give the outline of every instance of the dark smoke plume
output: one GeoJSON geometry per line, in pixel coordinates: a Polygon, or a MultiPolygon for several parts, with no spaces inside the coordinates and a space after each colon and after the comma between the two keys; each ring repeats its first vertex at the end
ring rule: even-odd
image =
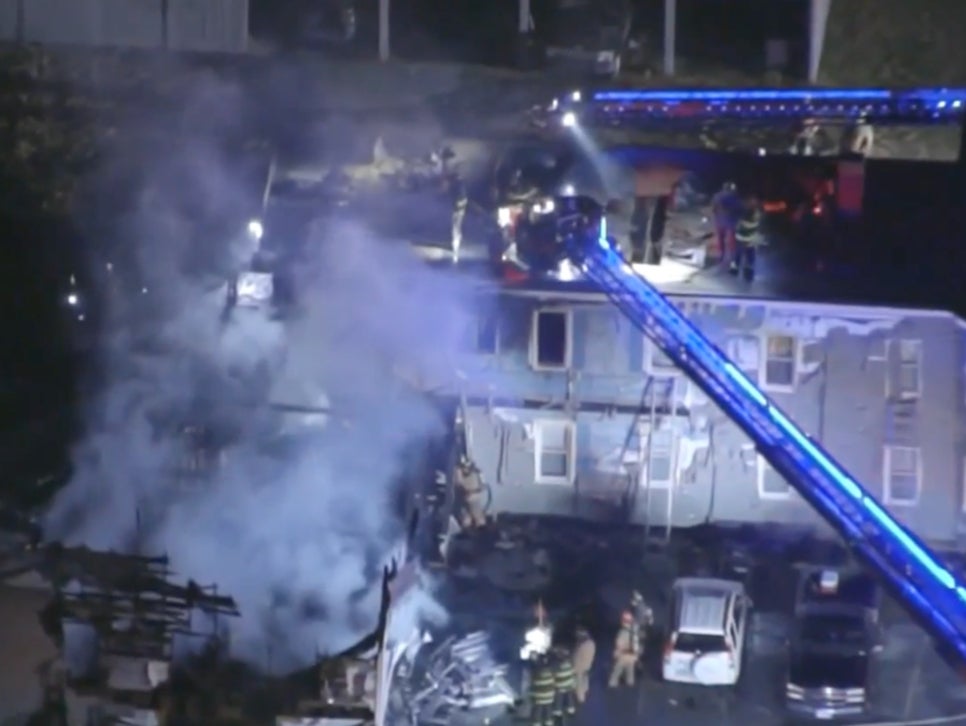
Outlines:
{"type": "MultiPolygon", "coordinates": [[[[122,193],[110,196],[118,239],[101,247],[91,267],[102,268],[107,248],[115,257],[111,274],[104,351],[98,363],[99,386],[86,411],[86,433],[76,447],[73,479],[54,501],[44,524],[47,537],[67,543],[121,551],[167,552],[178,576],[216,585],[237,599],[243,616],[230,632],[233,653],[263,667],[292,668],[349,645],[375,625],[382,566],[403,536],[398,494],[423,440],[444,430],[437,411],[393,374],[401,369],[432,377],[452,371],[452,358],[464,325],[463,301],[452,277],[432,271],[414,259],[408,249],[378,240],[360,223],[318,228],[314,253],[305,260],[298,274],[302,311],[284,322],[257,310],[239,309],[226,321],[222,315],[225,273],[246,264],[246,247],[236,243],[246,220],[219,226],[224,210],[243,210],[246,192],[212,139],[227,113],[223,107],[210,129],[176,137],[177,143],[157,154],[132,141],[106,166],[100,182],[115,185],[134,169],[141,178],[125,205],[122,193]],[[187,454],[179,430],[191,422],[223,436],[222,463],[207,480],[185,487],[171,474],[187,454]],[[332,407],[328,416],[291,418],[268,405],[273,403],[332,407]]],[[[227,104],[237,93],[216,87],[217,97],[227,104]]],[[[205,116],[188,103],[188,116],[205,116]]],[[[211,88],[195,96],[210,100],[211,88]]]]}

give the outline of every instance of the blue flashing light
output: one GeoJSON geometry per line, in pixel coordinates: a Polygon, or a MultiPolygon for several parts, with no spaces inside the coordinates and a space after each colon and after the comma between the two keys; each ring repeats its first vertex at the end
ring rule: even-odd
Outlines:
{"type": "Polygon", "coordinates": [[[599,92],[594,95],[594,100],[619,102],[640,101],[716,102],[769,101],[782,102],[836,100],[877,100],[886,101],[893,98],[893,92],[881,89],[746,89],[744,90],[659,90],[609,91],[599,92]]]}
{"type": "Polygon", "coordinates": [[[658,89],[617,91],[604,91],[593,94],[594,100],[604,102],[695,102],[718,103],[741,102],[780,102],[853,101],[857,102],[892,101],[918,101],[934,103],[938,108],[945,108],[948,103],[958,110],[966,99],[966,88],[947,89],[942,88],[892,91],[884,89],[745,89],[723,90],[662,90],[658,89]]]}
{"type": "MultiPolygon", "coordinates": [[[[693,332],[684,343],[691,349],[697,348],[703,353],[710,353],[710,362],[722,367],[729,377],[751,399],[761,406],[783,434],[795,442],[812,461],[847,495],[861,505],[904,550],[913,558],[939,583],[946,588],[954,591],[959,598],[966,602],[966,589],[957,584],[955,577],[926,550],[868,494],[790,421],[735,365],[706,343],[705,339],[690,322],[684,319],[687,334],[693,332]]],[[[620,269],[628,281],[639,286],[634,297],[661,312],[679,315],[668,302],[636,276],[622,258],[611,249],[606,237],[606,222],[602,220],[598,243],[603,251],[602,262],[609,267],[620,269]],[[646,302],[647,298],[656,298],[646,302]]]]}
{"type": "Polygon", "coordinates": [[[725,369],[729,376],[739,384],[746,394],[753,398],[760,406],[767,406],[768,402],[766,398],[734,364],[729,361],[725,363],[725,369]]]}

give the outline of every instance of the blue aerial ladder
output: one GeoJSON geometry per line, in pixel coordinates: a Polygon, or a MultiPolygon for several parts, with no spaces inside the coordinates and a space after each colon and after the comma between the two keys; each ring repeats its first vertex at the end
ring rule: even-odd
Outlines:
{"type": "Polygon", "coordinates": [[[548,270],[566,258],[603,291],[615,306],[701,388],[754,442],[758,451],[837,532],[860,560],[883,580],[888,589],[936,641],[940,652],[960,669],[966,668],[966,589],[925,543],[901,524],[820,445],[804,432],[652,285],[639,276],[607,236],[604,208],[586,196],[555,199],[553,224],[540,228],[555,233],[554,239],[540,239],[540,259],[548,270]],[[550,247],[558,250],[555,263],[548,253],[550,247]]]}
{"type": "Polygon", "coordinates": [[[620,128],[672,126],[678,128],[690,124],[702,125],[710,123],[772,124],[780,122],[804,122],[828,124],[852,124],[861,122],[879,125],[944,125],[961,123],[966,113],[966,88],[884,89],[826,88],[775,89],[757,88],[753,89],[668,89],[576,91],[553,100],[549,109],[566,126],[576,125],[620,128]]]}

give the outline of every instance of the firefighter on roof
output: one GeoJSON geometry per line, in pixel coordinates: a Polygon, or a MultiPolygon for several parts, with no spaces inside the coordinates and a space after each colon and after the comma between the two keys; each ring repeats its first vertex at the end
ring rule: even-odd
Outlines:
{"type": "Polygon", "coordinates": [[[633,613],[629,611],[624,611],[621,616],[621,626],[616,637],[613,658],[613,666],[608,684],[610,688],[616,688],[623,682],[629,686],[633,686],[635,682],[635,672],[639,656],[639,639],[636,631],[633,613]]]}
{"type": "Polygon", "coordinates": [[[450,163],[456,155],[448,147],[440,153],[442,178],[445,192],[452,206],[451,213],[451,257],[454,264],[458,263],[463,234],[463,226],[468,204],[468,193],[465,181],[456,166],[450,163]]]}
{"type": "Polygon", "coordinates": [[[553,715],[559,724],[569,724],[576,712],[576,677],[571,654],[564,648],[554,648],[555,664],[554,674],[555,684],[555,696],[553,708],[553,715]]]}
{"type": "Polygon", "coordinates": [[[479,469],[469,457],[465,454],[460,457],[456,472],[456,484],[462,495],[462,506],[461,525],[465,528],[479,528],[485,526],[486,522],[485,508],[486,502],[486,490],[479,469]]]}
{"type": "Polygon", "coordinates": [[[553,708],[556,692],[555,675],[554,670],[547,656],[539,656],[534,662],[534,674],[530,685],[531,717],[530,723],[534,726],[554,726],[553,708]]]}
{"type": "Polygon", "coordinates": [[[761,211],[757,196],[751,192],[742,196],[742,211],[737,224],[735,235],[737,251],[736,255],[729,268],[732,275],[741,275],[745,281],[752,282],[755,276],[758,248],[762,246],[764,240],[761,233],[761,211]]]}
{"type": "Polygon", "coordinates": [[[874,131],[873,127],[866,117],[862,115],[857,122],[847,135],[849,144],[847,150],[851,153],[863,156],[869,156],[872,152],[874,144],[874,131]]]}
{"type": "Polygon", "coordinates": [[[718,256],[721,262],[727,263],[733,257],[735,250],[735,233],[740,204],[735,183],[729,181],[713,196],[711,202],[718,256]]]}

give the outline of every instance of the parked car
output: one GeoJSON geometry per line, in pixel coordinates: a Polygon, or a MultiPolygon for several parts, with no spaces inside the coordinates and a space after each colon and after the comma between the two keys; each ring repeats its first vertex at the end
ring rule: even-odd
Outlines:
{"type": "Polygon", "coordinates": [[[734,686],[740,677],[751,602],[742,583],[716,578],[679,578],[672,587],[667,639],[665,645],[662,673],[665,681],[710,686],[734,686]]]}
{"type": "Polygon", "coordinates": [[[786,681],[786,707],[794,715],[827,720],[857,717],[867,712],[870,701],[869,680],[874,655],[882,650],[879,622],[881,590],[871,577],[860,571],[841,571],[826,569],[808,569],[801,574],[797,590],[794,627],[790,641],[788,669],[786,681]]]}

